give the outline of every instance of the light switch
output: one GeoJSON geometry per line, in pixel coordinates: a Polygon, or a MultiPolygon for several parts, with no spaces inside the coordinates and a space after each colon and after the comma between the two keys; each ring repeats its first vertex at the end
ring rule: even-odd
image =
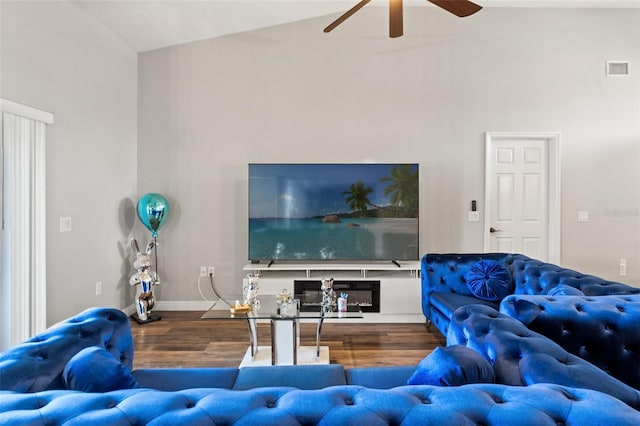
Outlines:
{"type": "Polygon", "coordinates": [[[578,222],[589,222],[589,212],[587,211],[578,211],[578,222]]]}
{"type": "Polygon", "coordinates": [[[59,222],[59,226],[60,232],[67,232],[71,231],[72,227],[72,221],[71,217],[60,217],[59,222]]]}
{"type": "Polygon", "coordinates": [[[475,222],[479,221],[479,212],[477,211],[472,211],[468,212],[468,221],[471,222],[475,222]]]}

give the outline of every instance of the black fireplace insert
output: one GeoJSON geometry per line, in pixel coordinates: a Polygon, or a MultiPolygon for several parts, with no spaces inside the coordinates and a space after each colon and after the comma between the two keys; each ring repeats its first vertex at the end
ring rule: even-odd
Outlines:
{"type": "MultiPolygon", "coordinates": [[[[342,293],[348,294],[348,305],[359,305],[362,312],[380,312],[380,281],[374,280],[359,280],[355,281],[345,280],[334,280],[333,288],[337,298],[342,293]]],[[[316,311],[321,306],[322,300],[321,280],[294,280],[294,297],[300,301],[300,311],[316,311]]]]}

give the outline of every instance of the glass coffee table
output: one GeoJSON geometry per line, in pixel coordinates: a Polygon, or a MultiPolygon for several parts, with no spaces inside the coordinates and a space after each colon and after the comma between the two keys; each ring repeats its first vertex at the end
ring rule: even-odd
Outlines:
{"type": "MultiPolygon", "coordinates": [[[[231,313],[230,309],[209,310],[200,319],[233,320],[242,320],[246,321],[249,333],[250,346],[240,366],[315,364],[329,364],[329,351],[327,346],[320,346],[320,342],[322,326],[325,319],[341,319],[364,318],[359,305],[348,305],[346,313],[333,310],[324,313],[319,305],[316,309],[300,311],[298,299],[284,307],[277,304],[277,295],[264,295],[259,298],[260,303],[253,306],[251,311],[244,313],[231,313]],[[316,320],[316,347],[300,346],[299,329],[300,320],[316,320]],[[256,324],[258,320],[270,320],[271,346],[259,346],[256,324]]],[[[242,300],[242,297],[229,296],[225,300],[242,300]]]]}

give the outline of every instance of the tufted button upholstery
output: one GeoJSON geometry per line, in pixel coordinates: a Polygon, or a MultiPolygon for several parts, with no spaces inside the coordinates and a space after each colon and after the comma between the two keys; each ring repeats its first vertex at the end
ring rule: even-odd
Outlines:
{"type": "Polygon", "coordinates": [[[545,296],[511,295],[502,301],[499,311],[520,321],[530,329],[548,337],[569,352],[586,360],[620,380],[640,390],[640,295],[623,295],[590,297],[586,296],[561,296],[555,297],[545,296]]]}
{"type": "Polygon", "coordinates": [[[588,296],[614,295],[621,294],[640,294],[640,288],[634,288],[624,284],[605,280],[596,276],[588,275],[566,268],[532,259],[516,259],[511,265],[511,271],[515,286],[514,294],[525,294],[534,295],[547,294],[550,290],[558,285],[566,285],[577,289],[588,296]]]}
{"type": "MultiPolygon", "coordinates": [[[[239,390],[204,387],[166,391],[144,388],[121,390],[105,393],[88,393],[59,389],[56,380],[70,356],[88,345],[104,345],[127,366],[131,367],[132,345],[128,318],[120,311],[100,308],[87,311],[0,355],[0,377],[10,390],[0,391],[0,422],[3,426],[64,424],[69,425],[101,424],[128,425],[213,425],[226,424],[249,425],[353,424],[380,425],[421,425],[426,424],[493,425],[515,424],[524,425],[591,424],[640,425],[640,413],[629,406],[634,406],[633,395],[618,387],[618,381],[599,384],[605,393],[582,389],[572,385],[536,384],[524,387],[499,384],[475,384],[456,387],[402,386],[391,389],[376,389],[355,385],[341,385],[305,390],[282,386],[239,390]],[[37,390],[38,385],[49,390],[37,390]],[[618,396],[621,401],[606,394],[618,396]]],[[[498,365],[505,361],[501,371],[509,371],[509,364],[519,359],[523,382],[530,383],[549,381],[549,374],[560,381],[584,384],[594,379],[592,370],[574,362],[570,355],[549,345],[555,344],[542,336],[537,338],[519,322],[488,308],[479,312],[466,311],[463,320],[473,319],[474,328],[461,328],[463,337],[467,332],[469,343],[488,350],[482,353],[498,365]],[[576,373],[567,380],[561,369],[576,373]],[[497,333],[504,341],[504,348],[495,339],[497,333]],[[515,349],[513,341],[528,342],[515,349]],[[528,348],[529,342],[538,342],[528,348]]],[[[211,369],[204,369],[202,378],[191,382],[202,385],[217,374],[211,369]]],[[[149,371],[142,371],[141,378],[153,379],[149,371]]],[[[364,375],[356,371],[350,379],[363,379],[364,375]]],[[[197,373],[194,368],[184,379],[188,380],[197,373]]],[[[409,372],[402,369],[401,376],[406,377],[409,372]]],[[[584,365],[589,363],[573,356],[584,365]]]]}
{"type": "Polygon", "coordinates": [[[42,333],[0,354],[0,390],[9,390],[21,392],[35,392],[51,389],[63,389],[62,372],[68,361],[82,349],[91,346],[100,346],[108,350],[113,356],[130,369],[133,362],[133,341],[128,317],[120,310],[108,308],[92,308],[53,326],[42,333]]]}
{"type": "Polygon", "coordinates": [[[618,426],[637,425],[640,420],[640,413],[603,393],[548,384],[519,387],[491,384],[477,384],[458,387],[406,386],[383,391],[356,386],[338,386],[317,390],[301,390],[290,388],[260,388],[243,391],[205,388],[166,392],[144,389],[117,391],[104,394],[88,394],[66,391],[47,391],[34,394],[11,393],[3,395],[0,404],[0,423],[6,426],[29,424],[44,426],[46,418],[49,424],[95,424],[97,420],[102,424],[140,425],[145,424],[169,425],[188,424],[208,425],[225,424],[248,425],[276,425],[280,426],[305,424],[412,425],[437,424],[474,425],[503,425],[614,424],[618,426]]]}
{"type": "Polygon", "coordinates": [[[530,385],[536,383],[555,383],[575,387],[597,390],[613,396],[640,410],[640,392],[606,373],[595,366],[579,357],[569,353],[553,341],[540,334],[530,330],[522,323],[489,307],[481,305],[468,305],[456,310],[452,317],[447,338],[447,345],[459,344],[472,348],[481,354],[493,365],[497,383],[513,385],[530,385]]]}
{"type": "Polygon", "coordinates": [[[445,254],[427,254],[422,257],[421,264],[422,308],[423,314],[446,336],[450,314],[459,307],[468,304],[478,302],[497,307],[499,303],[481,301],[472,295],[467,285],[465,277],[472,265],[482,260],[493,260],[502,263],[509,268],[511,264],[517,260],[530,260],[527,256],[518,254],[496,253],[469,253],[462,254],[449,253],[445,254]]]}
{"type": "Polygon", "coordinates": [[[465,277],[472,265],[482,260],[493,260],[501,263],[509,270],[514,283],[514,294],[544,295],[561,285],[579,291],[588,296],[631,294],[640,294],[640,289],[620,283],[610,281],[544,262],[519,254],[497,253],[486,253],[468,254],[450,253],[448,254],[427,254],[423,256],[421,263],[422,307],[424,316],[434,323],[443,334],[447,335],[448,322],[455,309],[468,304],[477,303],[498,307],[499,301],[494,305],[476,298],[472,295],[467,286],[465,277]]]}
{"type": "Polygon", "coordinates": [[[423,256],[421,263],[421,272],[423,291],[423,309],[428,308],[429,302],[429,298],[433,292],[446,292],[472,296],[467,286],[465,277],[472,265],[482,260],[494,260],[509,265],[518,259],[530,259],[524,255],[499,253],[459,254],[450,253],[452,254],[427,254],[423,256]]]}

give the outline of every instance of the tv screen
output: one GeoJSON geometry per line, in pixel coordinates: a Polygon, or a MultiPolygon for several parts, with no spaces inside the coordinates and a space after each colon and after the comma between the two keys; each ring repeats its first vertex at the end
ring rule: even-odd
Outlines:
{"type": "Polygon", "coordinates": [[[270,260],[341,260],[346,261],[417,260],[419,256],[419,164],[364,164],[248,164],[249,239],[248,244],[248,258],[253,261],[270,260]]]}

